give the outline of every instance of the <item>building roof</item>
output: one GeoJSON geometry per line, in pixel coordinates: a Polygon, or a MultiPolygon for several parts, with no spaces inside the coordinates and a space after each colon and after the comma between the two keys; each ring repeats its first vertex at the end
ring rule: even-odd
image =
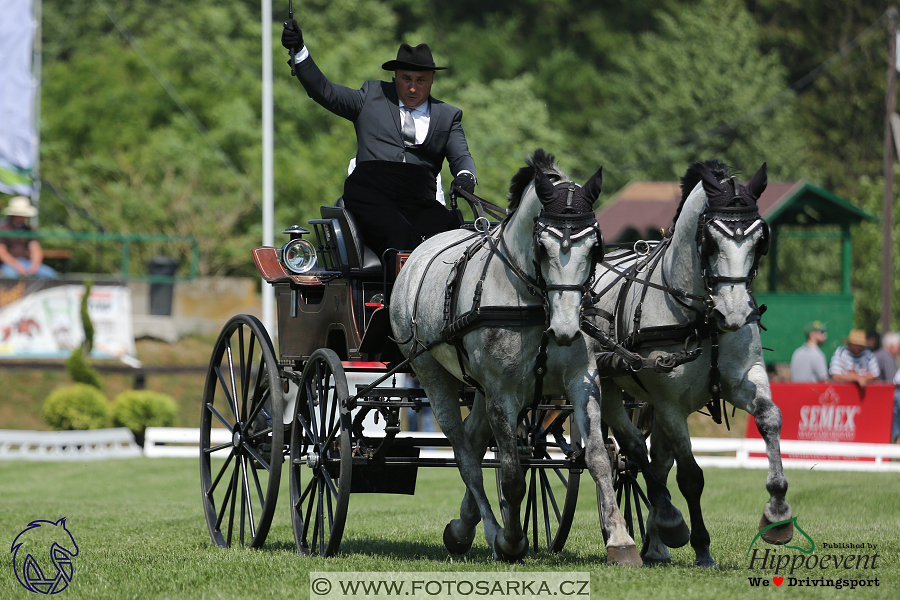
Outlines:
{"type": "MultiPolygon", "coordinates": [[[[678,182],[633,181],[623,188],[595,213],[606,240],[610,242],[620,241],[624,233],[630,238],[636,237],[643,239],[660,239],[659,230],[670,227],[681,200],[681,191],[678,182]]],[[[772,224],[802,225],[856,223],[863,219],[877,222],[878,218],[858,208],[844,199],[804,180],[796,182],[770,182],[758,202],[761,216],[772,224]]]]}

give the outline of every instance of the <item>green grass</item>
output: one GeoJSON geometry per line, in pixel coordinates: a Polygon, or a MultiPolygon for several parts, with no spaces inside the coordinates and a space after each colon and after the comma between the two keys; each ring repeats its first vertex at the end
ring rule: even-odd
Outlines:
{"type": "MultiPolygon", "coordinates": [[[[480,532],[473,548],[465,557],[449,557],[440,538],[446,522],[457,515],[463,484],[454,469],[420,469],[416,496],[357,495],[352,497],[347,526],[339,555],[328,559],[302,557],[295,552],[286,499],[287,472],[273,527],[264,550],[220,549],[212,546],[201,511],[198,466],[195,460],[144,458],[72,464],[0,462],[4,481],[0,490],[0,529],[7,548],[31,520],[65,518],[79,547],[74,580],[60,598],[308,598],[309,571],[537,571],[592,572],[592,598],[665,598],[757,599],[766,594],[783,594],[795,598],[896,598],[900,581],[900,477],[894,474],[837,473],[789,470],[789,497],[801,526],[818,543],[865,542],[878,544],[880,587],[863,589],[751,588],[747,578],[763,572],[748,570],[745,556],[766,498],[764,471],[707,469],[704,508],[719,571],[694,568],[691,547],[673,550],[672,565],[642,569],[606,566],[593,489],[584,478],[575,523],[564,552],[554,556],[541,553],[529,557],[524,566],[495,564],[480,532]]],[[[34,598],[14,578],[10,552],[0,553],[0,598],[34,598]]],[[[673,488],[675,504],[684,510],[685,502],[673,488]]]]}

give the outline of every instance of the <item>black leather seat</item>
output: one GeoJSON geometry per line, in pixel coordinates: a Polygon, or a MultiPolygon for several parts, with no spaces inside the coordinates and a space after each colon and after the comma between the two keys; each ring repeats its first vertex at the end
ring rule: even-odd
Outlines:
{"type": "Polygon", "coordinates": [[[344,206],[342,196],[335,202],[335,206],[321,206],[320,211],[322,219],[336,219],[343,233],[344,242],[346,246],[349,266],[354,271],[366,273],[381,273],[383,269],[379,257],[370,249],[363,244],[361,233],[352,214],[344,206]]]}

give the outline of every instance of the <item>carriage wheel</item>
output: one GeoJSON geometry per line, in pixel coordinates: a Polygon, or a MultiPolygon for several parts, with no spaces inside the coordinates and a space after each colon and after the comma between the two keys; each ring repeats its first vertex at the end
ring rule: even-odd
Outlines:
{"type": "Polygon", "coordinates": [[[352,425],[350,413],[345,403],[349,396],[346,378],[339,357],[330,349],[318,349],[307,361],[303,370],[297,399],[290,447],[290,466],[291,516],[295,540],[299,552],[306,555],[330,556],[337,552],[341,541],[349,502],[352,467],[350,430],[352,425]]]}
{"type": "Polygon", "coordinates": [[[276,504],[284,455],[284,442],[282,382],[271,341],[261,322],[251,315],[237,315],[225,325],[214,347],[205,385],[201,415],[200,448],[201,483],[204,512],[213,542],[220,547],[231,547],[233,543],[254,548],[262,546],[269,530],[276,504]],[[213,463],[212,454],[226,455],[224,464],[213,463]],[[225,441],[218,438],[218,433],[224,433],[225,441]],[[215,433],[216,444],[210,442],[215,433]]]}
{"type": "MultiPolygon", "coordinates": [[[[562,550],[569,534],[574,517],[582,468],[562,467],[529,466],[524,469],[527,487],[525,501],[523,528],[533,550],[543,549],[556,554],[562,550]]],[[[562,425],[572,411],[566,411],[531,408],[527,412],[519,425],[517,446],[528,451],[528,458],[539,460],[559,459],[560,442],[557,437],[562,435],[562,425]]],[[[508,516],[508,505],[502,493],[500,470],[496,469],[496,479],[502,517],[505,523],[508,516]]],[[[573,419],[571,419],[572,434],[570,438],[573,445],[580,441],[573,419]]]]}
{"type": "MultiPolygon", "coordinates": [[[[649,501],[637,477],[640,472],[637,465],[626,456],[613,438],[609,434],[608,425],[602,423],[607,452],[610,458],[612,483],[616,494],[617,503],[625,520],[628,533],[634,540],[635,536],[634,521],[638,523],[642,541],[646,535],[645,524],[645,515],[649,509],[649,501]]],[[[652,407],[644,402],[632,407],[627,405],[626,409],[632,421],[647,437],[652,427],[652,407]]],[[[603,498],[597,485],[598,510],[603,530],[604,542],[608,541],[608,537],[603,510],[603,498]]]]}

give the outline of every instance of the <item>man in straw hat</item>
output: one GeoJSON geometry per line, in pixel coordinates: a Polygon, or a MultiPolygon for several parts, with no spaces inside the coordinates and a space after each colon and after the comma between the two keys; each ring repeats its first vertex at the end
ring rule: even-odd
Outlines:
{"type": "MultiPolygon", "coordinates": [[[[39,241],[26,235],[22,237],[0,237],[0,274],[5,278],[16,278],[34,276],[41,278],[53,278],[58,277],[56,271],[43,263],[43,253],[39,241]]],[[[16,231],[29,232],[33,231],[27,221],[38,213],[26,196],[17,196],[12,198],[3,212],[9,218],[0,224],[0,231],[16,231]]]]}
{"type": "Polygon", "coordinates": [[[447,67],[436,66],[429,47],[425,43],[414,47],[404,43],[399,48],[396,59],[384,63],[381,68],[394,72],[393,82],[367,81],[357,90],[332,83],[320,71],[303,42],[302,31],[293,19],[283,27],[282,44],[294,54],[293,70],[310,97],[329,111],[353,122],[357,136],[356,168],[345,182],[343,198],[345,205],[354,215],[361,229],[365,244],[380,256],[388,248],[410,250],[432,235],[458,227],[459,223],[436,199],[436,179],[446,158],[454,178],[452,186],[473,193],[475,185],[475,168],[461,124],[462,110],[431,97],[435,73],[447,67]]]}
{"type": "Polygon", "coordinates": [[[830,363],[829,372],[833,380],[841,382],[855,382],[862,388],[869,382],[877,379],[880,373],[877,361],[871,350],[866,347],[866,336],[863,329],[852,329],[845,341],[845,345],[839,346],[833,355],[830,363]]]}

